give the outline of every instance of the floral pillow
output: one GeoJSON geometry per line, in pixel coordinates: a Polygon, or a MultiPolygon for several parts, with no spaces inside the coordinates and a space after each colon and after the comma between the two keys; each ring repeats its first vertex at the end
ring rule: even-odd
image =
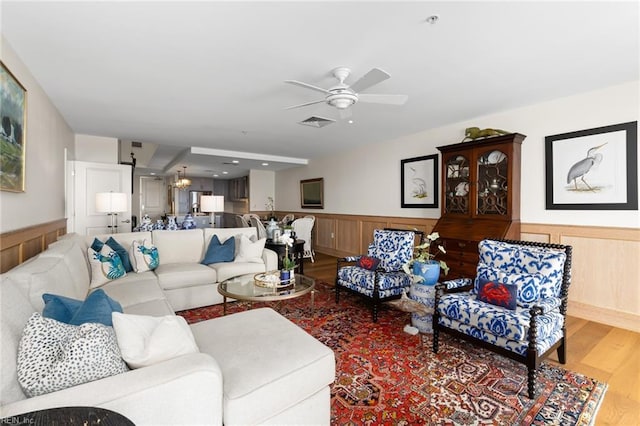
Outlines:
{"type": "Polygon", "coordinates": [[[133,268],[137,274],[138,273],[156,269],[159,265],[159,258],[158,249],[146,240],[133,241],[131,248],[131,257],[133,261],[133,268]]]}
{"type": "Polygon", "coordinates": [[[491,267],[479,262],[477,269],[476,294],[480,292],[480,282],[483,280],[487,281],[490,280],[505,284],[514,285],[517,290],[517,305],[526,308],[533,306],[541,297],[541,290],[544,278],[541,274],[509,273],[505,272],[500,269],[491,267]]]}
{"type": "Polygon", "coordinates": [[[115,251],[105,244],[102,247],[99,252],[96,251],[91,248],[88,248],[88,256],[91,267],[91,282],[90,287],[95,288],[99,287],[112,280],[120,278],[126,275],[126,272],[119,256],[115,251]]]}

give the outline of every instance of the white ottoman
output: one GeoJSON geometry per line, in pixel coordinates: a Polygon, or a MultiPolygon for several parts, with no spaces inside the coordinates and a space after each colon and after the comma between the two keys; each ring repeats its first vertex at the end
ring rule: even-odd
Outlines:
{"type": "Polygon", "coordinates": [[[335,380],[335,359],[333,351],[299,327],[270,308],[260,308],[201,322],[190,326],[201,352],[209,354],[215,358],[220,367],[223,377],[223,417],[225,426],[259,424],[330,424],[330,400],[329,385],[335,380]]]}

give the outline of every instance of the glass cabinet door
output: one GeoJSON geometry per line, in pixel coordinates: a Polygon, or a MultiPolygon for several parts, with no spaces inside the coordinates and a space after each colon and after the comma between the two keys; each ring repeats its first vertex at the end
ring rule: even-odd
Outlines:
{"type": "Polygon", "coordinates": [[[470,161],[465,155],[456,155],[447,160],[446,167],[445,198],[445,213],[469,214],[470,195],[470,161]]]}
{"type": "Polygon", "coordinates": [[[508,206],[508,173],[508,156],[503,152],[499,150],[494,150],[481,153],[478,157],[476,166],[477,172],[476,215],[506,215],[508,206]]]}

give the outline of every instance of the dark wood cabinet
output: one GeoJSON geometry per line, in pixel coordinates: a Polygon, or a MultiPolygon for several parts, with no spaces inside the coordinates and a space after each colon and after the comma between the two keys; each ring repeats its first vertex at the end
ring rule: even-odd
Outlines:
{"type": "Polygon", "coordinates": [[[432,230],[440,233],[442,244],[448,252],[440,258],[446,261],[450,269],[447,279],[475,276],[478,259],[477,245],[483,238],[520,238],[520,177],[521,145],[526,136],[516,133],[438,147],[442,155],[442,215],[432,230]]]}

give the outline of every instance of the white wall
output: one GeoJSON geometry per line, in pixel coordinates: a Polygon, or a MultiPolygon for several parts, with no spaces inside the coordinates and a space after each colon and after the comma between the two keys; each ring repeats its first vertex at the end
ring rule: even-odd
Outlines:
{"type": "Polygon", "coordinates": [[[275,192],[275,172],[263,170],[250,170],[249,178],[250,194],[249,192],[250,207],[250,211],[263,211],[267,210],[266,205],[268,197],[273,197],[276,201],[274,208],[278,209],[276,193],[275,192]]]}
{"type": "Polygon", "coordinates": [[[25,193],[0,192],[0,232],[5,232],[36,224],[59,219],[65,217],[65,148],[70,159],[74,157],[74,136],[72,130],[6,40],[1,37],[1,60],[27,90],[26,147],[26,164],[25,193]]]}
{"type": "Polygon", "coordinates": [[[97,136],[82,134],[77,134],[75,137],[75,160],[91,162],[97,162],[117,164],[119,163],[118,144],[118,139],[114,138],[97,136]]]}
{"type": "Polygon", "coordinates": [[[528,223],[571,224],[589,226],[640,227],[640,216],[637,211],[579,211],[545,210],[545,171],[544,136],[639,120],[639,85],[637,81],[595,91],[480,117],[407,136],[399,139],[328,157],[311,160],[308,166],[282,171],[275,174],[278,210],[305,211],[300,208],[299,180],[324,177],[324,213],[439,218],[441,209],[401,209],[400,204],[400,160],[437,153],[436,147],[461,142],[465,127],[498,128],[527,135],[522,147],[521,221],[528,223]]]}

